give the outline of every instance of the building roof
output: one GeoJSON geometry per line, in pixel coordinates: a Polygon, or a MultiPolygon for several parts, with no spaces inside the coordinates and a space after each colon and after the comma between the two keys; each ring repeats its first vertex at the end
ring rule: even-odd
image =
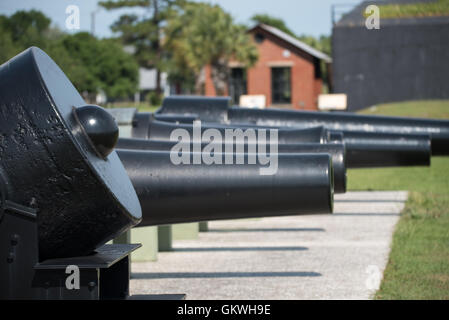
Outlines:
{"type": "Polygon", "coordinates": [[[329,56],[324,53],[320,51],[315,49],[307,44],[288,34],[282,31],[277,28],[264,24],[259,24],[248,31],[252,31],[258,28],[260,28],[287,42],[297,48],[309,54],[318,59],[323,60],[329,63],[333,61],[329,56]]]}

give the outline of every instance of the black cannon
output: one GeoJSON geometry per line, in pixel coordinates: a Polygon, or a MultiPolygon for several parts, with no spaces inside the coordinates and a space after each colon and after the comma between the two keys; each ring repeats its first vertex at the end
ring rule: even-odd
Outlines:
{"type": "Polygon", "coordinates": [[[101,108],[87,105],[61,70],[44,52],[37,48],[30,48],[4,64],[0,68],[0,193],[0,298],[127,298],[129,271],[128,254],[139,246],[132,245],[118,246],[104,244],[141,221],[141,209],[136,193],[126,172],[114,149],[118,136],[118,128],[112,117],[101,108]],[[64,286],[66,265],[79,265],[81,269],[81,290],[69,291],[64,286]],[[110,282],[108,277],[117,277],[117,282],[110,282]]]}
{"type": "MultiPolygon", "coordinates": [[[[105,243],[140,222],[142,226],[217,219],[321,213],[331,213],[333,204],[333,170],[331,156],[327,154],[277,154],[256,164],[252,163],[253,153],[233,154],[231,158],[236,165],[196,164],[197,152],[190,153],[193,165],[173,162],[172,152],[115,151],[118,134],[117,124],[109,113],[97,106],[87,105],[61,70],[44,52],[37,48],[30,48],[0,67],[0,284],[0,298],[75,299],[127,299],[129,291],[129,254],[140,245],[109,245],[105,243]],[[68,267],[74,267],[80,271],[80,287],[73,291],[66,284],[68,267]]],[[[216,154],[228,160],[229,153],[216,154]]]]}
{"type": "Polygon", "coordinates": [[[173,122],[178,124],[181,123],[190,124],[199,119],[195,116],[181,115],[171,115],[157,114],[153,113],[153,117],[157,120],[167,122],[173,122]]]}
{"type": "MultiPolygon", "coordinates": [[[[334,176],[334,189],[335,193],[346,193],[346,152],[344,144],[328,144],[304,143],[302,144],[279,144],[277,151],[280,153],[323,153],[330,154],[332,159],[334,176]]],[[[119,149],[140,150],[151,151],[172,151],[178,143],[170,141],[163,141],[139,139],[134,139],[120,138],[117,143],[116,148],[119,149]]],[[[252,145],[244,144],[240,146],[235,145],[233,149],[237,152],[239,150],[245,153],[257,151],[257,145],[252,145]]],[[[204,150],[208,145],[210,149],[221,151],[227,150],[225,144],[215,144],[201,143],[201,150],[204,150]]],[[[194,150],[193,142],[187,146],[187,152],[190,152],[194,150]]]]}
{"type": "Polygon", "coordinates": [[[202,153],[188,153],[188,164],[174,163],[171,152],[116,150],[125,167],[138,195],[142,207],[143,219],[139,226],[159,225],[177,223],[255,217],[331,213],[333,206],[333,178],[331,157],[327,154],[277,154],[276,170],[264,175],[260,164],[250,164],[251,154],[241,154],[243,162],[238,164],[239,153],[232,156],[233,164],[225,164],[226,153],[217,154],[221,159],[221,164],[194,164],[194,156],[202,157],[202,153]]]}
{"type": "MultiPolygon", "coordinates": [[[[170,141],[172,133],[177,129],[183,129],[188,131],[190,136],[193,136],[193,125],[190,123],[176,123],[161,121],[154,119],[150,113],[139,113],[134,118],[132,136],[144,138],[152,140],[170,141]]],[[[317,127],[297,130],[295,129],[283,129],[277,130],[277,139],[279,143],[303,143],[307,142],[314,143],[319,143],[336,142],[332,137],[339,138],[335,136],[331,136],[327,130],[319,126],[317,127]]],[[[224,137],[227,129],[246,129],[249,127],[237,126],[229,126],[217,124],[200,124],[202,135],[206,129],[215,129],[219,130],[221,135],[224,137]]],[[[254,129],[263,129],[270,130],[270,128],[253,126],[254,129]]]]}
{"type": "MultiPolygon", "coordinates": [[[[304,129],[277,128],[279,147],[283,144],[325,143],[345,143],[347,155],[347,168],[370,168],[404,166],[429,166],[431,158],[431,142],[429,134],[396,134],[355,131],[343,133],[339,131],[328,130],[321,126],[304,129]]],[[[173,141],[173,133],[178,129],[186,130],[190,136],[193,136],[194,130],[193,124],[167,122],[156,120],[152,113],[135,113],[131,135],[136,138],[163,141],[173,141]]],[[[256,131],[260,129],[269,130],[274,128],[249,124],[228,125],[211,123],[200,123],[201,135],[208,129],[217,129],[223,137],[228,129],[245,131],[250,128],[256,131]]]]}
{"type": "Polygon", "coordinates": [[[375,116],[336,112],[326,113],[291,110],[269,109],[262,110],[237,107],[230,107],[230,98],[212,98],[194,97],[172,96],[164,99],[162,107],[158,110],[157,114],[177,114],[194,116],[205,122],[216,122],[226,124],[252,124],[266,126],[306,128],[310,127],[323,126],[328,129],[345,132],[365,132],[407,135],[412,134],[428,134],[432,137],[432,155],[449,155],[449,120],[422,119],[399,117],[375,116]]]}

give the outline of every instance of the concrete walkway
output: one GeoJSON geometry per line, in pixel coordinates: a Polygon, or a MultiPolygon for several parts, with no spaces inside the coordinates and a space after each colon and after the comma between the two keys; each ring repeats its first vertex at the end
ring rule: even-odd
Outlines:
{"type": "Polygon", "coordinates": [[[175,241],[175,252],[160,253],[158,262],[132,263],[131,294],[187,294],[187,299],[370,299],[377,289],[387,262],[392,234],[407,197],[407,192],[352,192],[336,196],[334,215],[285,217],[213,222],[209,223],[210,232],[201,233],[198,240],[175,241]]]}

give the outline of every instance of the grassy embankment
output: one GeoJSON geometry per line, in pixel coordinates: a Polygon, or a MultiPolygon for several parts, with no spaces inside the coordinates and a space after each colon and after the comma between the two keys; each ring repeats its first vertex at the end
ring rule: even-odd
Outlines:
{"type": "Polygon", "coordinates": [[[379,5],[381,18],[405,18],[439,16],[445,16],[449,15],[449,0],[437,0],[439,1],[429,2],[408,3],[404,4],[391,4],[379,5]]]}
{"type": "MultiPolygon", "coordinates": [[[[411,190],[410,197],[399,221],[394,234],[389,260],[380,289],[376,294],[375,299],[449,299],[449,158],[434,157],[430,168],[412,167],[408,168],[374,169],[350,170],[348,174],[349,190],[411,190]]],[[[417,101],[382,105],[361,111],[365,114],[378,114],[400,116],[443,118],[449,119],[449,101],[417,101]]]]}
{"type": "Polygon", "coordinates": [[[124,103],[117,103],[106,105],[103,107],[110,108],[137,108],[139,112],[152,112],[156,111],[159,107],[160,106],[153,106],[146,102],[138,103],[138,104],[126,102],[122,102],[124,103]]]}

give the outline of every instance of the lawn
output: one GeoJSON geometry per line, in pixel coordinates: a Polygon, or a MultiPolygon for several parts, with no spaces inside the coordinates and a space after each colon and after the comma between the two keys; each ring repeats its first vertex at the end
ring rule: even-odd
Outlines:
{"type": "Polygon", "coordinates": [[[407,18],[416,17],[439,16],[445,16],[449,15],[449,0],[436,0],[438,1],[426,2],[411,3],[401,4],[389,4],[379,5],[381,18],[407,18]]]}
{"type": "MultiPolygon", "coordinates": [[[[386,169],[356,169],[348,171],[348,184],[350,190],[410,190],[410,197],[394,233],[391,252],[388,263],[380,289],[375,295],[375,299],[449,299],[449,158],[439,157],[433,157],[431,167],[390,168],[386,169]]],[[[417,101],[382,105],[364,110],[360,113],[369,114],[383,114],[387,115],[440,118],[449,118],[449,101],[417,101]]]]}
{"type": "Polygon", "coordinates": [[[154,112],[160,107],[158,106],[153,106],[146,102],[138,103],[131,103],[128,102],[124,103],[119,103],[109,104],[103,107],[108,108],[137,108],[139,112],[154,112]]]}

